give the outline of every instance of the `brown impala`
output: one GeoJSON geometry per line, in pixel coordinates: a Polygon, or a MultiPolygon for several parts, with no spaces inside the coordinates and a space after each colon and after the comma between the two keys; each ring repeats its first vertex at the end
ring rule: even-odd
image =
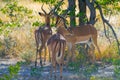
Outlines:
{"type": "MultiPolygon", "coordinates": [[[[74,60],[73,57],[74,54],[73,54],[75,50],[75,44],[82,43],[87,43],[90,47],[91,44],[95,46],[96,47],[97,47],[98,52],[101,53],[97,43],[97,36],[98,36],[96,28],[92,25],[91,24],[87,24],[82,26],[75,27],[71,27],[66,29],[66,27],[64,27],[65,23],[65,19],[61,16],[57,15],[57,22],[56,22],[58,33],[63,34],[63,35],[65,38],[67,42],[68,48],[69,53],[67,57],[67,63],[71,57],[72,55],[72,60],[74,60]],[[65,32],[69,31],[68,32],[68,33],[65,32]],[[69,32],[69,36],[68,34],[69,32]]],[[[95,62],[95,57],[93,53],[93,59],[95,62]]]]}
{"type": "Polygon", "coordinates": [[[53,9],[48,13],[46,13],[46,12],[43,8],[43,4],[41,8],[44,13],[39,12],[39,15],[44,17],[45,19],[45,25],[44,26],[40,26],[37,30],[36,28],[34,35],[35,33],[36,47],[37,47],[36,54],[35,67],[37,64],[37,56],[39,52],[40,60],[40,64],[42,67],[42,60],[41,53],[44,48],[45,50],[44,59],[44,63],[45,65],[46,57],[46,52],[47,54],[46,49],[46,43],[52,34],[52,32],[50,24],[50,18],[52,14],[53,10],[55,10],[55,8],[53,9]]]}
{"type": "Polygon", "coordinates": [[[62,72],[63,68],[64,56],[66,44],[66,40],[65,39],[62,35],[63,34],[56,33],[58,34],[55,34],[52,36],[51,37],[48,41],[47,43],[49,51],[49,52],[51,55],[51,63],[52,61],[51,69],[51,73],[50,74],[52,78],[53,67],[55,71],[55,76],[54,74],[55,80],[56,80],[56,67],[58,63],[60,67],[60,80],[62,80],[62,72]]]}
{"type": "Polygon", "coordinates": [[[36,51],[36,55],[35,66],[37,65],[37,56],[39,52],[40,60],[40,64],[42,67],[42,60],[41,53],[44,48],[45,50],[44,59],[44,63],[45,65],[46,57],[46,52],[47,54],[46,49],[46,43],[52,34],[52,32],[50,24],[50,18],[51,18],[54,11],[60,6],[62,5],[60,4],[64,1],[62,0],[61,0],[57,3],[60,5],[57,5],[52,9],[51,10],[48,14],[43,8],[43,4],[41,7],[41,8],[44,13],[39,12],[39,15],[44,17],[45,19],[45,25],[44,26],[40,26],[37,30],[36,28],[34,35],[35,33],[36,47],[37,47],[36,51]]]}

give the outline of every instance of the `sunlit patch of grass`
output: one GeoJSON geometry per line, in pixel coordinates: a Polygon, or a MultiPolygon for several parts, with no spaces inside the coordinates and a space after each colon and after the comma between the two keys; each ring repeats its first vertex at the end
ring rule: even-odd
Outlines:
{"type": "MultiPolygon", "coordinates": [[[[101,54],[100,54],[96,51],[95,55],[96,53],[96,57],[97,59],[104,58],[119,58],[120,57],[118,51],[117,44],[114,42],[112,43],[111,44],[106,46],[107,45],[102,45],[104,46],[100,47],[101,51],[101,54]],[[102,50],[102,48],[103,48],[103,49],[102,50]]],[[[108,42],[104,43],[105,44],[108,42]]]]}
{"type": "Polygon", "coordinates": [[[98,77],[92,76],[91,75],[90,80],[115,80],[111,77],[98,77]]]}

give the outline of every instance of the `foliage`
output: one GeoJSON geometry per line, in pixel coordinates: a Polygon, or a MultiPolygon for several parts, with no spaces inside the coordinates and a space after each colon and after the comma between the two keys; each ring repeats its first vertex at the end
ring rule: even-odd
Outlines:
{"type": "Polygon", "coordinates": [[[14,28],[22,26],[24,23],[23,22],[25,17],[30,18],[32,18],[32,14],[31,16],[32,10],[30,10],[22,6],[18,6],[18,2],[16,0],[12,0],[8,2],[7,3],[4,7],[0,9],[1,12],[7,16],[10,20],[6,22],[4,22],[0,20],[1,25],[0,23],[1,27],[0,28],[0,33],[1,33],[7,34],[13,30],[11,29],[15,29],[14,28]]]}
{"type": "Polygon", "coordinates": [[[34,56],[33,51],[29,50],[28,50],[24,51],[24,52],[20,54],[20,57],[24,60],[26,61],[24,62],[30,63],[35,57],[34,58],[35,54],[34,56]]]}
{"type": "Polygon", "coordinates": [[[6,14],[7,16],[11,18],[11,19],[12,20],[15,21],[17,19],[12,19],[12,17],[13,18],[16,17],[14,18],[23,17],[24,16],[32,13],[32,11],[27,9],[28,8],[26,8],[22,6],[18,6],[18,2],[14,1],[12,3],[12,1],[8,3],[1,9],[2,13],[6,14]]]}
{"type": "Polygon", "coordinates": [[[32,76],[39,76],[40,78],[41,74],[41,73],[43,69],[43,67],[37,68],[35,68],[31,67],[31,73],[30,71],[31,75],[32,76]]]}
{"type": "Polygon", "coordinates": [[[50,1],[46,0],[34,0],[32,1],[40,2],[48,4],[53,4],[57,3],[57,0],[48,0],[50,1]]]}
{"type": "Polygon", "coordinates": [[[114,71],[114,75],[117,80],[119,80],[120,78],[120,64],[119,66],[115,66],[114,71]]]}
{"type": "MultiPolygon", "coordinates": [[[[76,17],[81,17],[85,16],[85,13],[81,12],[77,14],[76,17]]],[[[87,22],[87,18],[84,18],[83,20],[86,24],[87,22]]]]}
{"type": "Polygon", "coordinates": [[[118,52],[118,51],[117,47],[116,42],[112,42],[114,43],[111,43],[111,45],[107,47],[105,51],[104,50],[103,54],[106,54],[102,56],[107,57],[112,58],[113,56],[113,58],[118,57],[119,57],[118,52]]]}
{"type": "Polygon", "coordinates": [[[0,56],[3,57],[7,56],[8,55],[8,53],[10,57],[14,55],[15,56],[16,56],[15,52],[14,47],[16,47],[16,41],[14,40],[10,37],[5,37],[3,42],[1,39],[0,44],[0,56]],[[10,53],[11,54],[9,54],[9,53],[10,53]]]}
{"type": "Polygon", "coordinates": [[[107,15],[111,13],[111,12],[114,13],[117,11],[115,10],[120,11],[120,5],[119,7],[120,0],[97,0],[97,2],[101,5],[103,9],[105,14],[107,14],[107,15]],[[112,5],[111,6],[111,4],[112,4],[112,5]]]}
{"type": "Polygon", "coordinates": [[[71,62],[67,65],[70,67],[67,68],[71,71],[75,72],[79,72],[80,64],[81,63],[75,62],[71,62]]]}
{"type": "Polygon", "coordinates": [[[0,79],[1,80],[11,80],[16,77],[20,69],[20,66],[18,62],[16,65],[10,65],[8,68],[9,74],[3,74],[5,75],[1,78],[0,79]]]}
{"type": "Polygon", "coordinates": [[[81,70],[84,75],[89,78],[92,74],[93,73],[97,72],[98,71],[98,67],[96,65],[92,64],[93,65],[87,65],[89,66],[85,65],[87,66],[82,70],[81,70]]]}
{"type": "Polygon", "coordinates": [[[90,80],[115,80],[111,77],[98,77],[92,76],[91,75],[90,80]]]}
{"type": "Polygon", "coordinates": [[[98,1],[100,5],[110,5],[110,4],[114,5],[118,5],[119,0],[96,0],[98,1]]]}
{"type": "Polygon", "coordinates": [[[119,74],[120,76],[120,59],[113,59],[113,64],[115,68],[114,69],[114,75],[117,80],[119,80],[120,78],[119,74]]]}
{"type": "Polygon", "coordinates": [[[40,26],[40,22],[36,21],[34,22],[33,22],[32,26],[38,26],[36,27],[40,26]]]}

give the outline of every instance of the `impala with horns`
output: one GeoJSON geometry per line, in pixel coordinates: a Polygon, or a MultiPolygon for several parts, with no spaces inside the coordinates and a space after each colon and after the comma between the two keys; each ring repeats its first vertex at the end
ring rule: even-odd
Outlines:
{"type": "MultiPolygon", "coordinates": [[[[75,51],[75,44],[83,43],[87,43],[89,47],[91,44],[93,46],[93,44],[96,48],[97,47],[98,52],[101,53],[99,47],[97,43],[97,36],[98,36],[96,28],[92,25],[91,24],[87,24],[82,26],[71,27],[67,28],[65,22],[66,24],[65,20],[66,21],[63,17],[57,14],[58,15],[54,14],[57,16],[56,26],[57,26],[58,33],[63,34],[63,35],[65,38],[67,42],[68,48],[68,50],[70,54],[68,54],[67,59],[67,63],[71,57],[73,62],[74,60],[74,56],[73,58],[75,51]],[[69,31],[68,32],[68,33],[65,32],[69,31]]],[[[95,61],[95,56],[93,53],[93,61],[95,61]]],[[[91,48],[93,49],[95,48],[91,48]]]]}
{"type": "Polygon", "coordinates": [[[66,44],[66,41],[63,35],[58,33],[57,33],[52,36],[50,38],[47,43],[48,49],[51,56],[51,63],[52,61],[51,68],[51,73],[50,74],[52,78],[53,67],[54,68],[55,74],[54,76],[55,80],[56,80],[56,69],[57,63],[60,67],[60,80],[62,80],[62,74],[63,68],[64,56],[66,44]]]}
{"type": "MultiPolygon", "coordinates": [[[[40,64],[42,67],[42,57],[41,53],[44,48],[45,50],[44,59],[44,63],[45,65],[46,57],[46,52],[47,54],[46,50],[47,48],[46,47],[46,43],[52,34],[52,32],[50,24],[50,18],[51,18],[53,13],[60,5],[55,6],[52,10],[51,8],[51,10],[48,14],[43,8],[44,3],[41,7],[41,9],[44,13],[39,12],[39,15],[44,17],[45,19],[45,25],[44,26],[40,26],[37,30],[36,28],[34,35],[35,33],[36,47],[36,54],[35,67],[37,64],[37,56],[39,53],[40,60],[40,64]]],[[[64,0],[62,0],[58,3],[60,3],[64,0]]]]}

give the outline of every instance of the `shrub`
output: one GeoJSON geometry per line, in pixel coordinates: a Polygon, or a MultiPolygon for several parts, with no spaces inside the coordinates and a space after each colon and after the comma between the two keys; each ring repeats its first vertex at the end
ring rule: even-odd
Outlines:
{"type": "Polygon", "coordinates": [[[29,63],[34,59],[35,53],[34,55],[33,51],[28,50],[24,51],[24,52],[20,54],[20,57],[24,60],[29,63]]]}
{"type": "Polygon", "coordinates": [[[112,43],[111,44],[111,45],[107,47],[105,51],[103,53],[103,57],[112,58],[118,58],[119,57],[119,53],[117,52],[119,52],[117,46],[118,45],[114,42],[112,43]]]}
{"type": "Polygon", "coordinates": [[[113,59],[113,65],[115,66],[114,71],[114,77],[118,80],[120,79],[120,59],[113,59]]]}
{"type": "Polygon", "coordinates": [[[16,78],[18,73],[20,69],[20,66],[18,62],[16,65],[10,65],[8,68],[9,74],[4,74],[4,76],[0,78],[0,80],[13,80],[13,78],[16,78]]]}

